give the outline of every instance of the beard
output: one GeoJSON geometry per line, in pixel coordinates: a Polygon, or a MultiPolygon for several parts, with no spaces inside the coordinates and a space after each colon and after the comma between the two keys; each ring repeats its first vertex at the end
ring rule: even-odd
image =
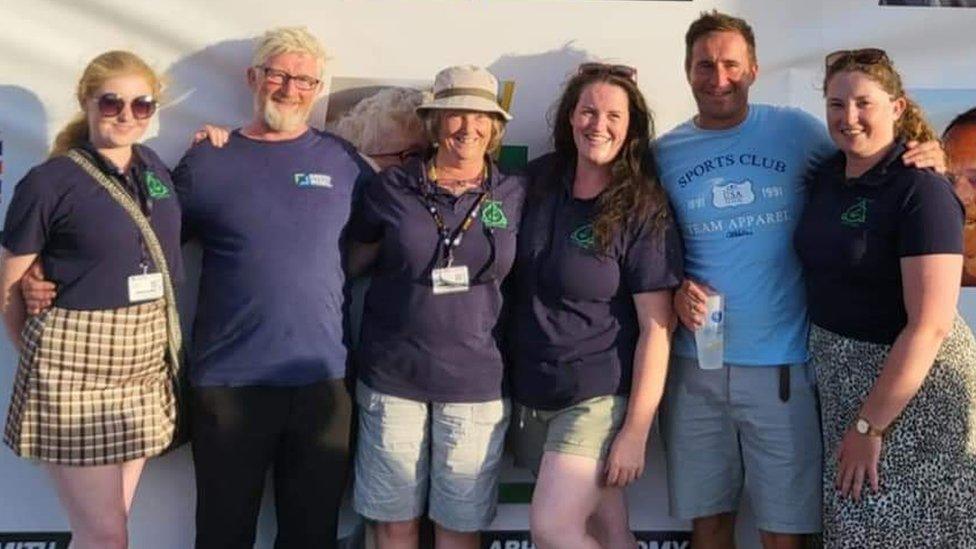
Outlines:
{"type": "Polygon", "coordinates": [[[289,132],[297,130],[306,124],[313,105],[311,103],[307,105],[296,104],[293,108],[285,109],[281,109],[277,103],[269,96],[265,98],[262,105],[260,97],[255,96],[255,107],[261,112],[262,118],[269,128],[277,132],[289,132]]]}

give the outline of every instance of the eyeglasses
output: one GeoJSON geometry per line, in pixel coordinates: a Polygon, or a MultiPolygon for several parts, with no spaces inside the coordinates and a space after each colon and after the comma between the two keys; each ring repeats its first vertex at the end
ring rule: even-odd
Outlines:
{"type": "Polygon", "coordinates": [[[840,61],[849,59],[856,63],[870,65],[880,63],[890,64],[890,60],[885,51],[878,48],[862,48],[864,49],[846,50],[838,50],[829,54],[825,58],[825,66],[828,70],[833,66],[840,61]]]}
{"type": "MultiPolygon", "coordinates": [[[[125,109],[126,101],[116,93],[107,93],[97,98],[97,106],[100,116],[108,118],[118,116],[125,109]]],[[[144,95],[132,99],[129,103],[131,112],[133,117],[140,120],[150,118],[156,110],[157,106],[157,101],[150,95],[144,95]]]]}
{"type": "Polygon", "coordinates": [[[579,65],[577,74],[581,76],[586,75],[592,75],[607,74],[624,78],[630,80],[635,83],[637,82],[637,69],[628,65],[614,64],[609,64],[594,62],[587,62],[579,65]]]}
{"type": "Polygon", "coordinates": [[[400,164],[404,163],[410,159],[416,157],[420,156],[424,153],[424,148],[411,147],[399,151],[383,153],[371,153],[366,155],[372,158],[391,158],[395,157],[400,164]]]}
{"type": "Polygon", "coordinates": [[[262,70],[264,75],[265,80],[274,84],[284,86],[291,80],[297,89],[304,91],[309,91],[313,90],[320,84],[321,80],[307,75],[293,75],[281,70],[261,65],[254,67],[262,70]]]}

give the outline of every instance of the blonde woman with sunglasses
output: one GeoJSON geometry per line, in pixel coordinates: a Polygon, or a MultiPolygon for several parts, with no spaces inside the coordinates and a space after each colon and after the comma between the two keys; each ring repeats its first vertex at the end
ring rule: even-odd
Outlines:
{"type": "Polygon", "coordinates": [[[180,277],[180,211],[165,164],[149,148],[138,145],[155,111],[161,86],[159,78],[141,58],[126,51],[110,51],[95,58],[86,68],[78,84],[76,96],[82,112],[57,136],[50,159],[32,169],[18,184],[8,210],[3,232],[0,300],[9,337],[22,349],[3,441],[19,456],[39,462],[51,476],[70,523],[76,549],[128,547],[126,521],[145,460],[162,452],[172,443],[176,416],[172,377],[177,372],[180,343],[171,276],[180,277]],[[53,307],[38,315],[28,315],[17,284],[36,260],[59,288],[53,307]]]}

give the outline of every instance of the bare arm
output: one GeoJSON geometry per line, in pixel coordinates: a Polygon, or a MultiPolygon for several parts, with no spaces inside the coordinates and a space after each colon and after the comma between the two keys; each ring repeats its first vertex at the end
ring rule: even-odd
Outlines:
{"type": "Polygon", "coordinates": [[[908,320],[892,347],[880,375],[861,410],[862,416],[878,428],[885,428],[893,422],[918,391],[928,373],[943,340],[952,328],[959,292],[959,280],[962,267],[962,256],[953,254],[936,254],[901,258],[901,267],[903,282],[903,294],[908,320]]]}
{"type": "MultiPolygon", "coordinates": [[[[942,342],[952,328],[960,287],[958,283],[962,268],[962,256],[953,254],[934,254],[901,258],[903,297],[907,313],[907,323],[894,342],[878,378],[861,408],[860,415],[873,426],[883,430],[892,424],[919,390],[931,368],[942,342]]],[[[883,439],[877,436],[861,435],[849,426],[837,450],[838,476],[835,482],[841,493],[859,500],[865,481],[875,493],[879,490],[878,465],[883,439]]]]}
{"type": "Polygon", "coordinates": [[[645,460],[644,452],[649,432],[664,390],[670,350],[670,334],[673,321],[672,291],[667,290],[633,295],[640,331],[634,358],[632,386],[625,420],[613,443],[607,465],[607,484],[613,486],[625,486],[639,477],[643,471],[645,460]]]}
{"type": "Polygon", "coordinates": [[[20,334],[27,316],[25,307],[18,283],[36,258],[38,254],[14,255],[4,248],[0,254],[0,308],[3,312],[4,322],[10,339],[16,346],[20,345],[20,334]]]}
{"type": "Polygon", "coordinates": [[[365,243],[353,241],[349,245],[349,250],[347,258],[346,273],[349,278],[355,278],[361,276],[367,272],[375,262],[379,254],[380,242],[370,243],[365,243]]]}

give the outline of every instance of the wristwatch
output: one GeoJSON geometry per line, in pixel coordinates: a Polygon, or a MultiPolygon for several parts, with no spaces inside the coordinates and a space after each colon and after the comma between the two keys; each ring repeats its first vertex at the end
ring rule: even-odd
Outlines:
{"type": "Polygon", "coordinates": [[[862,417],[858,417],[854,425],[856,432],[862,435],[880,437],[884,435],[884,430],[875,427],[866,419],[862,417]]]}

